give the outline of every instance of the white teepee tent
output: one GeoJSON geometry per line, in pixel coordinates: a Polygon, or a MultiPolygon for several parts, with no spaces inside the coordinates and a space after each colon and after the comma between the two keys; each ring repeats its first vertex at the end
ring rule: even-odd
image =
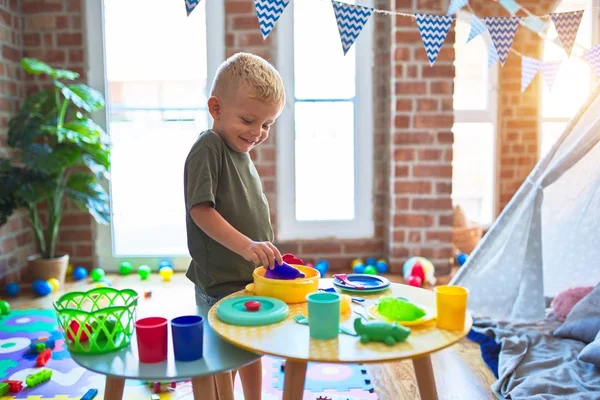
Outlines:
{"type": "Polygon", "coordinates": [[[454,278],[451,283],[469,288],[469,309],[474,315],[513,321],[532,321],[544,319],[546,299],[569,287],[596,285],[600,279],[600,84],[546,156],[538,163],[454,278]]]}

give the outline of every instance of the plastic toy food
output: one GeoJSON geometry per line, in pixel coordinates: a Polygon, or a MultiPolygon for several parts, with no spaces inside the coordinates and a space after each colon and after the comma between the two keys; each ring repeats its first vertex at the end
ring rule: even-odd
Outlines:
{"type": "Polygon", "coordinates": [[[390,346],[407,339],[410,333],[410,329],[400,325],[396,322],[392,323],[381,321],[373,321],[363,322],[361,318],[356,318],[354,321],[354,328],[356,332],[360,337],[361,343],[376,342],[382,342],[390,346]]]}
{"type": "Polygon", "coordinates": [[[298,278],[304,278],[305,274],[285,262],[280,265],[276,260],[274,269],[267,268],[265,274],[265,278],[273,279],[292,280],[298,278]]]}
{"type": "Polygon", "coordinates": [[[389,296],[385,296],[380,298],[377,310],[379,314],[393,321],[415,321],[426,315],[426,311],[422,309],[422,308],[407,300],[389,296]]]}

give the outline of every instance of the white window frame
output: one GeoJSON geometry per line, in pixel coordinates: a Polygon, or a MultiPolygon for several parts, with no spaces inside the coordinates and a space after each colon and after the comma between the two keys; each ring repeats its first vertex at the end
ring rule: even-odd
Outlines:
{"type": "MultiPolygon", "coordinates": [[[[373,124],[373,41],[374,23],[373,17],[365,24],[354,45],[356,53],[356,78],[354,135],[355,143],[354,155],[355,159],[355,219],[347,221],[297,221],[295,215],[296,204],[295,199],[295,131],[294,114],[295,102],[294,79],[294,22],[293,18],[294,2],[290,2],[277,25],[276,32],[277,67],[284,81],[287,99],[284,111],[279,118],[276,125],[277,131],[276,145],[277,151],[277,241],[305,239],[337,238],[341,239],[360,238],[368,238],[374,236],[373,175],[373,124]]],[[[372,0],[368,0],[360,5],[372,6],[372,0]]],[[[336,23],[332,10],[332,24],[336,23]]]]}
{"type": "MultiPolygon", "coordinates": [[[[488,70],[489,87],[487,93],[487,108],[483,110],[453,110],[454,123],[492,123],[494,136],[493,141],[494,149],[493,172],[494,179],[491,183],[492,187],[492,219],[491,224],[500,212],[499,207],[500,179],[500,170],[499,166],[500,154],[498,120],[499,73],[499,61],[496,61],[488,70]]],[[[471,21],[473,14],[467,11],[462,10],[458,12],[457,18],[462,22],[471,21]]],[[[487,31],[483,34],[479,35],[483,39],[488,50],[492,44],[491,37],[487,31]]],[[[457,45],[470,45],[468,44],[460,43],[457,45]]],[[[472,40],[479,40],[478,37],[472,40]]],[[[487,58],[489,53],[485,53],[487,58]]],[[[489,226],[483,225],[487,228],[489,226]]]]}
{"type": "MultiPolygon", "coordinates": [[[[84,0],[84,40],[86,56],[86,63],[84,67],[88,85],[99,91],[107,98],[107,88],[105,55],[104,0],[84,0]]],[[[169,259],[172,263],[175,270],[182,271],[187,270],[191,258],[188,254],[160,257],[134,256],[114,257],[114,243],[111,225],[101,225],[94,222],[94,238],[95,252],[94,256],[95,264],[110,272],[118,270],[121,262],[126,260],[134,262],[134,266],[145,264],[152,266],[157,265],[158,261],[164,259],[169,259]]],[[[206,1],[206,29],[210,36],[210,40],[207,40],[207,81],[212,82],[218,67],[225,58],[225,50],[224,5],[222,1],[206,1]]],[[[109,133],[107,126],[108,116],[108,110],[104,109],[94,114],[94,120],[109,133]]],[[[105,189],[109,190],[110,182],[104,182],[105,189]]],[[[182,1],[182,13],[185,12],[184,5],[182,1]]],[[[210,85],[206,85],[208,91],[210,85]]]]}

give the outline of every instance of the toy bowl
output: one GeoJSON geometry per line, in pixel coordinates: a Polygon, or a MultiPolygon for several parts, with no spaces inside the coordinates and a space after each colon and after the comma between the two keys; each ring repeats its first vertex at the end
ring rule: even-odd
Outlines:
{"type": "Polygon", "coordinates": [[[318,285],[320,277],[319,271],[314,268],[301,265],[291,264],[293,267],[298,269],[305,274],[305,278],[299,278],[292,280],[282,280],[265,278],[266,269],[262,266],[255,269],[253,273],[254,282],[246,286],[246,291],[258,296],[271,297],[279,299],[288,304],[302,303],[306,302],[306,296],[310,293],[318,291],[318,285]]]}
{"type": "Polygon", "coordinates": [[[57,314],[58,325],[64,336],[65,344],[70,352],[84,354],[102,354],[116,351],[129,346],[134,329],[135,316],[138,298],[138,293],[131,289],[118,290],[110,287],[102,287],[83,292],[70,292],[65,294],[53,303],[54,308],[57,314]]]}

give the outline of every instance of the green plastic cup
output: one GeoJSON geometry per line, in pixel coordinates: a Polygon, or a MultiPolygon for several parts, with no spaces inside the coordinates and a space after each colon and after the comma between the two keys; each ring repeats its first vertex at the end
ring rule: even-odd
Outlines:
{"type": "Polygon", "coordinates": [[[309,327],[310,337],[314,339],[326,340],[335,338],[339,335],[340,319],[340,296],[338,293],[324,292],[315,292],[307,295],[309,327]]]}

